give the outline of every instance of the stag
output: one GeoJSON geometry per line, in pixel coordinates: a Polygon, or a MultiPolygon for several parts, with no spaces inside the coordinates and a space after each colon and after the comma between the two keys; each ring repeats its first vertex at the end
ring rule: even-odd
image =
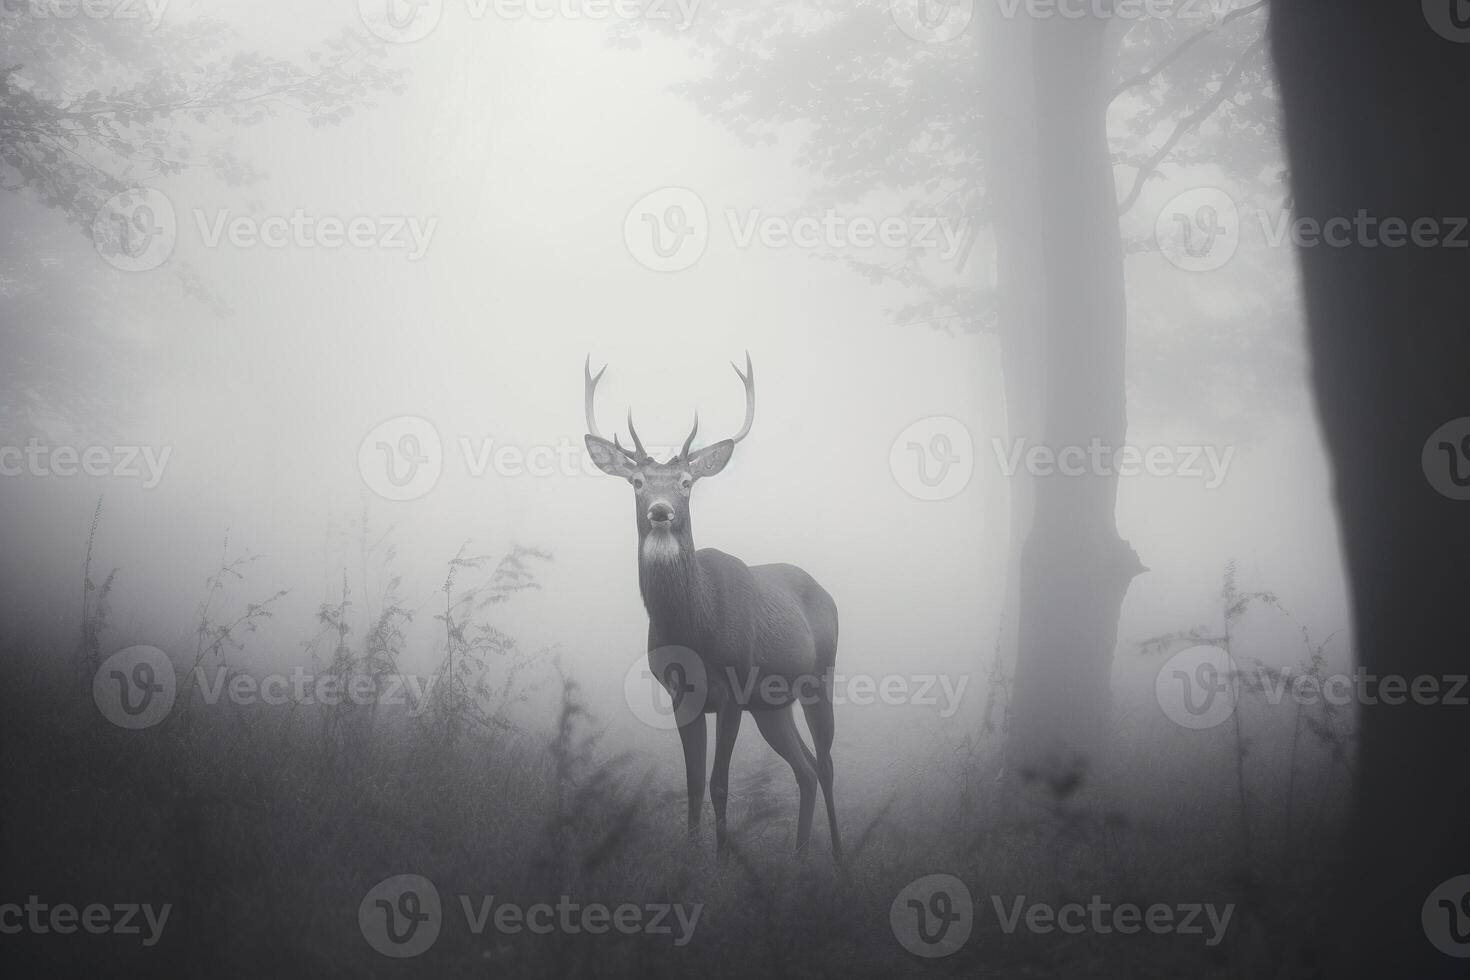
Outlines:
{"type": "Polygon", "coordinates": [[[650,669],[677,702],[694,694],[701,702],[677,724],[685,762],[690,836],[699,832],[704,797],[708,714],[715,715],[715,748],[709,790],[715,813],[717,854],[727,854],[727,812],[729,764],[744,714],[749,711],[763,737],[793,771],[800,793],[796,848],[801,852],[809,843],[816,788],[820,785],[825,803],[834,857],[840,862],[842,854],[833,794],[833,678],[838,630],[837,608],[829,594],[803,569],[786,563],[751,566],[720,550],[694,547],[689,501],[696,482],[720,474],[752,427],[755,407],[753,368],[747,352],[745,372],[732,364],[745,387],[746,413],[743,428],[734,436],[694,450],[699,415],[680,451],[665,463],[656,462],[644,449],[629,412],[627,420],[632,450],[601,436],[594,414],[595,389],[607,368],[592,375],[589,357],[584,367],[586,447],[600,471],[627,480],[634,490],[640,592],[649,617],[648,645],[650,669]],[[800,702],[816,746],[813,754],[796,727],[794,705],[800,702]],[[691,651],[698,665],[674,663],[660,653],[670,650],[691,651]],[[701,676],[700,690],[691,692],[688,675],[701,676]]]}

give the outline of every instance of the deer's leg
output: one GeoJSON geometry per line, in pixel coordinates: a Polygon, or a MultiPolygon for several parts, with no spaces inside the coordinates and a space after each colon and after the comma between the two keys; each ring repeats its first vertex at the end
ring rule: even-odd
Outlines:
{"type": "Polygon", "coordinates": [[[795,716],[791,704],[782,708],[752,712],[762,735],[771,746],[792,768],[801,794],[797,834],[797,850],[804,849],[809,840],[817,783],[817,772],[811,760],[811,755],[801,738],[795,723],[795,716]]]}
{"type": "Polygon", "coordinates": [[[831,752],[835,729],[830,687],[823,694],[809,702],[803,702],[803,708],[808,726],[814,738],[817,775],[822,791],[828,818],[832,850],[837,863],[842,863],[842,853],[833,790],[833,765],[831,752]]]}
{"type": "Polygon", "coordinates": [[[715,755],[710,783],[710,793],[715,813],[715,822],[718,852],[723,854],[726,846],[726,808],[728,796],[729,765],[742,719],[743,712],[740,706],[731,698],[719,708],[716,715],[715,755]]]}
{"type": "Polygon", "coordinates": [[[707,737],[706,717],[702,713],[678,729],[684,754],[688,800],[688,831],[691,838],[696,837],[700,825],[705,786],[705,768],[707,737]]]}

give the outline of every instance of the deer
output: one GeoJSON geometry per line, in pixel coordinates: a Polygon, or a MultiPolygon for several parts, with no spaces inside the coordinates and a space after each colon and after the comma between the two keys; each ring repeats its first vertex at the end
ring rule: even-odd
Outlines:
{"type": "Polygon", "coordinates": [[[714,548],[695,549],[691,521],[691,495],[696,482],[719,475],[731,460],[735,448],[752,430],[755,408],[754,371],[748,351],[745,372],[732,363],[745,388],[745,423],[736,435],[695,450],[698,414],[681,450],[665,462],[657,462],[645,450],[628,410],[627,424],[633,447],[624,449],[616,434],[610,443],[598,428],[594,409],[596,388],[608,366],[592,375],[590,354],[584,364],[586,449],[600,472],[626,480],[634,491],[639,588],[649,621],[647,641],[649,668],[676,703],[690,694],[689,675],[702,677],[701,703],[676,722],[684,756],[690,840],[698,839],[706,781],[707,715],[715,715],[714,760],[708,783],[715,816],[716,852],[722,858],[728,854],[727,810],[729,766],[743,716],[749,712],[765,741],[792,769],[800,794],[795,850],[805,853],[810,839],[816,787],[823,793],[834,860],[841,866],[842,852],[833,792],[833,675],[838,635],[838,614],[834,600],[809,573],[791,564],[746,565],[742,560],[714,548]],[[796,726],[794,705],[800,701],[816,750],[807,747],[796,726]],[[692,652],[698,664],[672,664],[659,653],[673,649],[692,652]]]}

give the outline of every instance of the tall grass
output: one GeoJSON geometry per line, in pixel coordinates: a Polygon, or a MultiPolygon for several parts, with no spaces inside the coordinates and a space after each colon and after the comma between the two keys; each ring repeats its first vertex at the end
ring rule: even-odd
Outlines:
{"type": "MultiPolygon", "coordinates": [[[[997,800],[998,732],[981,727],[930,743],[894,746],[890,759],[844,759],[839,716],[838,798],[851,853],[847,874],[839,874],[818,845],[801,858],[790,853],[796,793],[788,770],[774,757],[735,773],[730,860],[718,862],[710,839],[688,842],[683,831],[682,773],[605,747],[604,728],[552,650],[524,651],[496,619],[499,609],[538,584],[535,571],[549,556],[528,547],[490,555],[463,548],[449,560],[430,609],[444,645],[431,694],[423,704],[208,704],[187,677],[195,667],[249,674],[252,641],[287,592],[251,586],[254,557],[226,547],[203,587],[192,650],[178,656],[179,700],[162,724],[129,732],[107,723],[71,676],[75,667],[43,645],[3,650],[14,708],[0,720],[9,800],[4,817],[5,896],[41,893],[53,901],[173,903],[166,939],[151,950],[112,936],[6,936],[9,961],[25,968],[178,976],[504,976],[525,977],[850,976],[1255,976],[1273,961],[1248,923],[1209,953],[1177,937],[1001,935],[990,912],[989,894],[1058,901],[1097,891],[1118,900],[1241,901],[1242,891],[1194,853],[1199,825],[1168,823],[1151,835],[1113,807],[1084,803],[1074,791],[1087,773],[1034,774],[1042,817],[1009,811],[997,800]],[[678,948],[665,936],[469,933],[457,897],[488,895],[523,906],[567,895],[582,903],[699,903],[703,910],[694,941],[678,948]],[[903,950],[889,929],[889,905],[909,880],[938,870],[960,876],[976,891],[977,932],[962,951],[944,960],[921,961],[903,950]],[[372,884],[400,872],[433,880],[445,904],[445,929],[432,949],[414,961],[392,961],[371,949],[358,930],[357,907],[372,884]],[[558,693],[553,714],[526,717],[538,686],[558,693]]],[[[356,592],[346,576],[317,610],[317,630],[303,646],[314,673],[381,690],[408,660],[410,609],[382,542],[367,546],[356,592]],[[366,589],[369,552],[386,561],[377,590],[366,589]]],[[[92,667],[111,649],[106,600],[113,579],[92,580],[96,520],[87,540],[79,668],[92,667]]],[[[1299,912],[1297,893],[1282,888],[1254,908],[1277,930],[1299,912]]],[[[1294,860],[1311,863],[1332,849],[1323,831],[1293,840],[1294,860]]],[[[1299,721],[1305,739],[1323,722],[1313,714],[1299,721]]]]}

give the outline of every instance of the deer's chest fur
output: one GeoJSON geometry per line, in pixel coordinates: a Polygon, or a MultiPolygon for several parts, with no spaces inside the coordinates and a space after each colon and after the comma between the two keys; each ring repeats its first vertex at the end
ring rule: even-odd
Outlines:
{"type": "Polygon", "coordinates": [[[650,620],[649,649],[676,645],[691,648],[701,659],[711,680],[712,692],[751,690],[751,685],[772,674],[791,681],[816,669],[811,629],[795,603],[782,601],[786,593],[762,587],[760,578],[739,559],[710,548],[662,560],[640,561],[640,584],[650,620]]]}
{"type": "Polygon", "coordinates": [[[650,619],[650,647],[678,645],[693,649],[710,668],[747,668],[754,660],[753,645],[757,594],[748,569],[739,560],[710,548],[696,553],[686,549],[672,556],[645,556],[640,563],[640,586],[650,619]]]}

